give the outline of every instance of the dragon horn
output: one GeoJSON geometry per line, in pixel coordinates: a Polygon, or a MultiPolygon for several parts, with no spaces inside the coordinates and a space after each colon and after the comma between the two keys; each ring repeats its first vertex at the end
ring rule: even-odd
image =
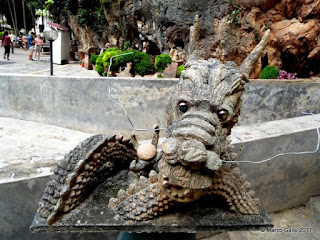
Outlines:
{"type": "Polygon", "coordinates": [[[190,27],[189,46],[188,51],[187,62],[194,60],[198,60],[199,58],[199,46],[200,30],[199,15],[196,15],[194,19],[194,25],[190,27]]]}
{"type": "Polygon", "coordinates": [[[267,45],[269,41],[270,37],[270,29],[268,29],[264,34],[260,42],[259,43],[251,52],[245,59],[240,66],[240,71],[248,76],[249,76],[254,66],[255,62],[256,62],[267,45]]]}

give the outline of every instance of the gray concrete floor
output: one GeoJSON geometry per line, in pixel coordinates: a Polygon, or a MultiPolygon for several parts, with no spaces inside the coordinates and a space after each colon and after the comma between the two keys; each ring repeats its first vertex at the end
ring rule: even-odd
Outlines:
{"type": "MultiPolygon", "coordinates": [[[[29,52],[22,49],[16,48],[14,50],[14,54],[10,53],[10,61],[3,59],[4,49],[3,46],[0,50],[0,73],[17,74],[26,74],[31,76],[34,75],[50,75],[50,58],[49,53],[41,53],[40,61],[30,61],[28,56],[29,52]]],[[[61,65],[53,64],[53,76],[78,76],[95,77],[99,77],[99,75],[96,71],[92,70],[88,70],[84,68],[82,68],[78,62],[71,62],[68,64],[61,65]]]]}
{"type": "Polygon", "coordinates": [[[212,233],[212,235],[208,236],[211,233],[202,234],[198,234],[198,239],[209,240],[278,240],[290,240],[294,239],[303,240],[315,240],[320,239],[320,196],[316,197],[313,197],[304,205],[291,209],[276,213],[270,213],[269,215],[272,219],[274,223],[274,228],[261,228],[260,231],[237,231],[220,233],[216,234],[212,233]]]}

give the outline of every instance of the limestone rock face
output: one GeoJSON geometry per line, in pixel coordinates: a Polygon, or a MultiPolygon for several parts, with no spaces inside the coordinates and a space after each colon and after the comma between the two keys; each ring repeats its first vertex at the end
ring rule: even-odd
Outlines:
{"type": "Polygon", "coordinates": [[[264,10],[268,10],[272,8],[275,5],[276,1],[277,0],[232,0],[230,1],[232,5],[236,5],[246,7],[244,8],[249,8],[256,7],[260,8],[264,10]]]}
{"type": "Polygon", "coordinates": [[[115,3],[110,5],[103,10],[107,23],[102,37],[98,39],[92,30],[76,23],[74,18],[70,17],[70,26],[77,37],[81,46],[92,45],[102,48],[108,43],[122,47],[125,41],[130,41],[136,49],[143,50],[152,55],[156,55],[162,52],[169,53],[174,53],[176,59],[183,62],[188,56],[189,38],[190,28],[193,24],[194,17],[199,14],[200,32],[200,56],[205,59],[214,57],[223,62],[232,61],[239,65],[250,52],[259,42],[264,32],[268,29],[272,30],[271,44],[257,64],[250,77],[257,78],[262,68],[269,63],[289,72],[297,72],[299,77],[307,77],[320,71],[320,66],[316,63],[320,57],[320,41],[319,28],[320,0],[260,0],[256,1],[250,0],[197,0],[174,1],[124,0],[120,5],[115,3]],[[242,6],[236,15],[231,14],[240,5],[242,6]]]}
{"type": "Polygon", "coordinates": [[[272,34],[271,41],[269,49],[270,63],[272,65],[274,65],[280,68],[289,61],[295,63],[291,69],[293,72],[297,65],[300,70],[303,66],[308,60],[308,55],[314,48],[317,44],[317,40],[320,30],[319,21],[315,19],[312,19],[301,22],[297,19],[293,19],[287,20],[275,23],[271,26],[272,34]],[[282,58],[280,61],[279,57],[282,58]]]}

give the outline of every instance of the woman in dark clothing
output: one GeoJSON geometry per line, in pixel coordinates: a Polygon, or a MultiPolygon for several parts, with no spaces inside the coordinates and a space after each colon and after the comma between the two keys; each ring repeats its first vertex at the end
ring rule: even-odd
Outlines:
{"type": "Polygon", "coordinates": [[[9,36],[8,37],[8,33],[9,32],[5,31],[2,37],[1,47],[4,46],[5,50],[4,55],[4,59],[5,59],[7,54],[7,60],[11,60],[9,59],[10,51],[10,46],[11,44],[13,49],[13,44],[9,36]]]}

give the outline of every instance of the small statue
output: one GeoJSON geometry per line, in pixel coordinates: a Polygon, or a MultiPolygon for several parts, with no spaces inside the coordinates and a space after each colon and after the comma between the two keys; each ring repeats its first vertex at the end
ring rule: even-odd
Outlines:
{"type": "Polygon", "coordinates": [[[250,73],[256,61],[267,44],[270,33],[268,29],[261,41],[238,68],[234,62],[222,63],[216,59],[202,60],[192,60],[195,56],[186,64],[187,70],[183,71],[180,80],[175,88],[167,106],[167,114],[168,136],[158,149],[159,128],[155,125],[152,143],[138,145],[135,133],[129,139],[113,136],[105,137],[98,135],[91,137],[69,153],[56,169],[51,181],[47,185],[45,192],[39,204],[38,214],[46,220],[48,224],[52,224],[83,202],[96,186],[103,182],[105,178],[122,170],[128,168],[140,176],[139,180],[131,183],[126,190],[120,189],[117,195],[109,200],[109,204],[116,214],[126,221],[145,221],[163,214],[171,205],[182,203],[197,201],[201,196],[213,194],[224,198],[231,210],[240,214],[251,215],[259,213],[258,200],[254,198],[254,192],[249,189],[249,184],[232,161],[235,157],[228,139],[232,128],[238,120],[241,106],[241,96],[250,73]]]}

